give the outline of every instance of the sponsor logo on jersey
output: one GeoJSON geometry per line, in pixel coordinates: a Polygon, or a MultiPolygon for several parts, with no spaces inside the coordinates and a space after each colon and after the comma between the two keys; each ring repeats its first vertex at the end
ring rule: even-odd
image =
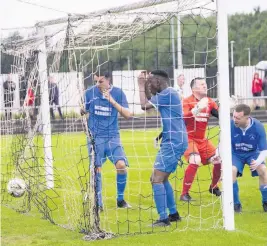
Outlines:
{"type": "Polygon", "coordinates": [[[96,115],[107,116],[111,116],[111,111],[112,111],[111,107],[105,107],[97,105],[95,105],[95,113],[96,115]]]}
{"type": "Polygon", "coordinates": [[[205,113],[201,112],[202,113],[199,113],[195,119],[196,121],[201,122],[207,122],[208,121],[209,113],[205,113]]]}

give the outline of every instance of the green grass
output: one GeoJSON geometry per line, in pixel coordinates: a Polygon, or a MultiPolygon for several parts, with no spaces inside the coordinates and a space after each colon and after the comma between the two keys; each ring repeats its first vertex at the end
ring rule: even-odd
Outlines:
{"type": "MultiPolygon", "coordinates": [[[[267,213],[263,213],[261,203],[260,193],[258,189],[258,179],[251,177],[247,167],[243,178],[239,179],[240,193],[244,213],[235,216],[236,230],[232,232],[225,231],[222,226],[221,200],[208,193],[208,187],[210,183],[211,166],[204,166],[199,169],[198,176],[192,188],[191,195],[198,200],[189,205],[177,200],[181,190],[184,167],[178,168],[176,173],[171,176],[171,181],[175,191],[179,211],[183,218],[182,222],[172,225],[168,232],[161,233],[162,229],[157,229],[151,234],[152,230],[149,226],[152,219],[157,219],[157,214],[153,204],[149,179],[157,150],[153,149],[153,139],[158,132],[152,131],[122,131],[122,141],[130,164],[128,184],[125,197],[134,207],[130,210],[116,210],[115,169],[109,161],[103,166],[103,190],[105,210],[101,217],[101,226],[109,231],[125,235],[106,241],[89,242],[93,245],[115,245],[124,243],[128,245],[224,245],[267,245],[267,213]],[[129,233],[136,233],[136,235],[126,235],[129,233]]],[[[15,212],[11,207],[17,209],[25,206],[23,198],[16,199],[12,198],[5,193],[5,185],[11,176],[12,169],[10,164],[16,156],[16,152],[11,153],[7,150],[19,140],[5,136],[1,138],[1,148],[3,155],[1,156],[2,196],[1,217],[2,245],[88,245],[89,243],[82,240],[83,235],[77,232],[77,227],[82,209],[81,186],[85,187],[86,179],[82,176],[87,172],[88,166],[86,141],[83,134],[65,134],[63,135],[54,135],[52,139],[56,186],[55,190],[45,191],[40,194],[40,202],[47,203],[52,210],[51,215],[55,223],[76,229],[71,231],[50,223],[49,221],[42,219],[42,215],[33,206],[30,212],[22,214],[15,212]]],[[[27,168],[28,166],[35,167],[43,167],[42,139],[36,137],[35,141],[37,158],[33,159],[29,157],[22,167],[27,179],[32,179],[32,175],[39,175],[38,183],[45,185],[42,168],[27,168]]],[[[209,133],[215,144],[217,143],[217,129],[213,128],[209,133]]],[[[35,192],[39,191],[42,187],[32,187],[35,192]]]]}

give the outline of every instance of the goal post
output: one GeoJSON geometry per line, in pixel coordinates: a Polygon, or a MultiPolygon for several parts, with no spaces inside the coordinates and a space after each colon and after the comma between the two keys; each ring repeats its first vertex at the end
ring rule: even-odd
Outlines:
{"type": "Polygon", "coordinates": [[[222,179],[223,191],[222,196],[223,212],[224,228],[227,230],[235,230],[234,218],[233,197],[233,189],[232,168],[231,141],[230,118],[230,104],[229,71],[228,32],[227,7],[227,1],[217,0],[217,15],[218,37],[218,98],[220,102],[219,116],[220,126],[220,143],[219,147],[220,151],[220,155],[222,160],[222,179]]]}
{"type": "MultiPolygon", "coordinates": [[[[13,177],[15,173],[20,178],[28,180],[29,201],[51,222],[62,227],[89,234],[88,240],[116,235],[192,229],[196,230],[222,228],[226,230],[235,230],[234,222],[231,154],[229,94],[228,44],[226,3],[221,0],[159,0],[153,1],[147,0],[132,4],[92,13],[74,15],[59,19],[37,23],[37,33],[34,27],[19,40],[11,42],[8,38],[4,39],[5,54],[16,57],[16,68],[24,72],[31,53],[38,51],[38,59],[32,61],[29,67],[31,78],[37,81],[33,89],[35,93],[40,90],[41,103],[37,118],[42,120],[33,121],[32,136],[19,123],[29,120],[22,107],[19,119],[10,120],[7,125],[14,130],[14,135],[20,140],[13,152],[20,152],[21,159],[19,165],[11,155],[4,158],[6,177],[13,177]],[[154,148],[154,140],[161,131],[160,117],[157,111],[143,112],[140,106],[139,91],[137,78],[141,70],[163,69],[168,72],[176,87],[176,78],[180,73],[184,73],[186,94],[191,94],[190,83],[194,77],[204,77],[208,85],[208,96],[220,99],[220,120],[209,126],[207,136],[219,149],[219,153],[222,159],[222,197],[216,197],[208,191],[212,180],[212,165],[202,165],[190,191],[197,201],[190,202],[180,201],[184,175],[188,164],[183,158],[183,165],[179,165],[176,172],[170,175],[170,181],[174,190],[177,207],[183,218],[180,224],[174,222],[171,227],[157,230],[148,226],[157,218],[150,181],[150,177],[158,149],[154,148]],[[103,212],[99,211],[97,206],[96,177],[92,166],[87,139],[89,135],[86,117],[80,115],[80,108],[83,107],[85,91],[95,85],[94,76],[104,72],[111,72],[113,86],[120,88],[126,96],[130,109],[134,111],[134,117],[127,121],[119,118],[121,139],[129,164],[125,199],[133,208],[117,209],[116,186],[116,168],[108,161],[103,165],[100,178],[102,180],[103,212]],[[47,72],[49,66],[49,71],[55,78],[59,92],[58,106],[62,108],[63,118],[50,121],[50,111],[47,72]],[[26,159],[23,151],[29,143],[30,137],[33,150],[30,157],[26,159]],[[37,129],[42,129],[42,135],[37,129]],[[37,143],[43,143],[41,148],[37,143]]],[[[99,106],[100,114],[105,117],[109,110],[99,106]]],[[[11,131],[5,131],[5,139],[8,146],[11,131]]],[[[4,196],[4,202],[9,204],[18,202],[4,196]]],[[[109,153],[108,159],[112,160],[114,153],[109,153]]],[[[2,184],[4,188],[8,180],[3,180],[2,184]]]]}

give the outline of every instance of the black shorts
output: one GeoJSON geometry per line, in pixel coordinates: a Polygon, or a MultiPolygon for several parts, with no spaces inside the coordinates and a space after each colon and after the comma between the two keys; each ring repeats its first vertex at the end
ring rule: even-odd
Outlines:
{"type": "Polygon", "coordinates": [[[258,93],[253,93],[253,96],[256,97],[260,97],[261,96],[261,92],[256,92],[258,93]]]}

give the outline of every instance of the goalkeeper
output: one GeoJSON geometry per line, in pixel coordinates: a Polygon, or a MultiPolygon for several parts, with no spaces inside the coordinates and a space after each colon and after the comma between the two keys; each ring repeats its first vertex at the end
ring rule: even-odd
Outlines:
{"type": "Polygon", "coordinates": [[[192,199],[189,193],[192,184],[198,169],[201,164],[205,165],[210,163],[214,164],[212,180],[211,184],[209,188],[209,192],[217,196],[221,196],[221,191],[217,185],[221,175],[221,162],[220,158],[216,153],[216,149],[210,140],[205,138],[205,134],[208,122],[211,115],[218,118],[218,106],[211,98],[207,97],[207,85],[205,79],[199,77],[192,80],[190,86],[193,94],[183,100],[183,112],[189,140],[189,146],[184,155],[189,164],[186,169],[183,184],[182,194],[179,200],[188,201],[192,199]]]}
{"type": "Polygon", "coordinates": [[[171,221],[178,221],[181,219],[177,210],[172,187],[168,179],[169,175],[176,170],[179,159],[180,159],[187,147],[188,141],[184,121],[182,115],[182,108],[180,99],[178,93],[173,88],[169,87],[168,88],[169,80],[167,73],[161,70],[154,70],[148,75],[144,71],[138,78],[140,96],[140,101],[143,111],[155,107],[160,112],[163,126],[162,141],[154,165],[154,169],[151,178],[152,187],[154,195],[154,199],[158,213],[160,217],[152,226],[169,226],[171,221]],[[166,210],[166,209],[169,208],[169,217],[166,210]]]}
{"type": "Polygon", "coordinates": [[[251,118],[250,115],[251,110],[249,106],[244,104],[240,104],[235,107],[233,114],[233,119],[231,122],[231,132],[232,154],[232,159],[233,184],[234,206],[234,211],[237,213],[242,213],[242,208],[241,203],[239,199],[239,191],[238,184],[236,179],[242,175],[245,164],[248,164],[250,168],[252,176],[259,176],[259,188],[262,195],[262,200],[263,210],[267,213],[267,172],[265,164],[264,166],[264,161],[267,156],[267,146],[266,135],[264,127],[261,122],[254,118],[251,118]]]}
{"type": "Polygon", "coordinates": [[[90,154],[94,146],[95,155],[96,181],[97,203],[100,210],[103,210],[101,170],[102,164],[106,161],[107,157],[115,166],[117,171],[117,208],[127,208],[131,206],[124,200],[124,193],[127,181],[127,171],[126,166],[128,166],[128,162],[123,149],[120,139],[118,120],[118,111],[124,118],[128,119],[133,115],[129,110],[128,103],[125,94],[121,89],[111,85],[111,77],[109,73],[106,73],[102,76],[95,76],[94,78],[98,83],[86,90],[85,97],[85,111],[81,108],[81,114],[89,113],[88,127],[92,138],[89,142],[89,148],[90,154]],[[93,139],[95,143],[91,143],[93,139]]]}

